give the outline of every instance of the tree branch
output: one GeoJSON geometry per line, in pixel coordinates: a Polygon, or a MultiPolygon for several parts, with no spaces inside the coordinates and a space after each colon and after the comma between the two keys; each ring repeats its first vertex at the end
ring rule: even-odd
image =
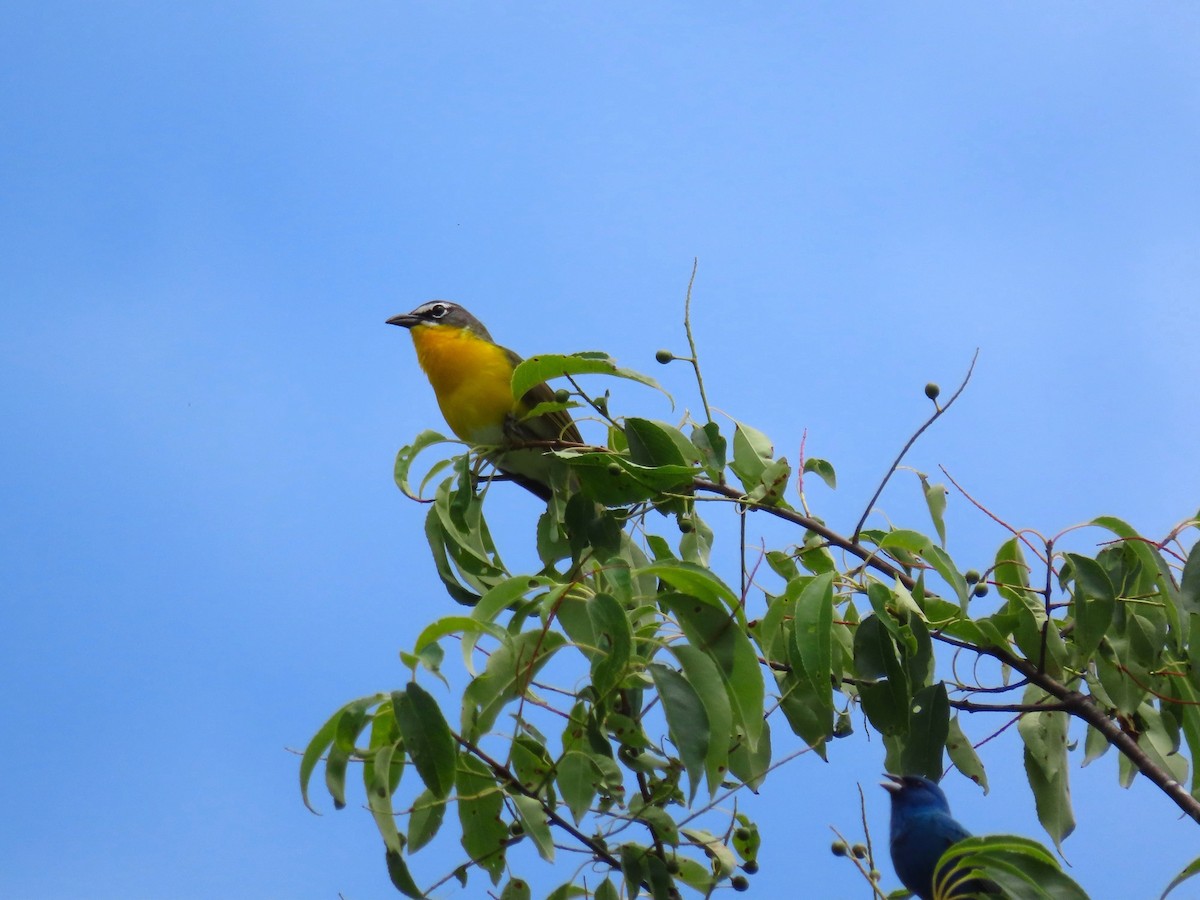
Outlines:
{"type": "MultiPolygon", "coordinates": [[[[511,789],[537,801],[551,823],[561,828],[583,845],[597,858],[617,871],[621,871],[621,862],[603,846],[577,829],[574,825],[562,818],[554,807],[547,805],[544,799],[534,791],[527,789],[507,767],[493,759],[480,748],[457,733],[451,732],[454,739],[462,748],[472,754],[491,769],[494,775],[511,789]]],[[[644,884],[648,891],[651,885],[644,884]]]]}
{"type": "MultiPolygon", "coordinates": [[[[1007,647],[977,646],[934,631],[930,636],[940,642],[991,657],[1008,666],[1025,679],[1059,701],[1062,710],[1094,727],[1146,777],[1163,791],[1188,817],[1200,824],[1200,802],[1164,768],[1160,766],[1140,747],[1135,739],[1123,731],[1094,698],[1068,687],[1047,674],[1037,665],[1013,653],[1007,647]]],[[[695,490],[720,495],[812,531],[834,546],[863,560],[866,566],[896,579],[910,589],[915,585],[915,579],[857,542],[833,531],[814,519],[791,510],[760,504],[750,500],[738,489],[697,478],[693,484],[695,490]]],[[[1042,703],[1036,711],[1051,708],[1042,703]]],[[[1033,711],[1021,707],[1020,712],[1033,711]]]]}

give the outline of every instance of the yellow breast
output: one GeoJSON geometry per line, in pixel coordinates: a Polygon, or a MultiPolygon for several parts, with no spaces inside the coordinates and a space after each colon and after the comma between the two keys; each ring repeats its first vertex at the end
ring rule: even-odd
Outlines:
{"type": "Polygon", "coordinates": [[[430,381],[447,424],[460,439],[475,444],[501,444],[504,436],[504,422],[515,407],[510,385],[513,366],[506,351],[464,329],[442,326],[416,325],[411,331],[419,362],[430,381]]]}

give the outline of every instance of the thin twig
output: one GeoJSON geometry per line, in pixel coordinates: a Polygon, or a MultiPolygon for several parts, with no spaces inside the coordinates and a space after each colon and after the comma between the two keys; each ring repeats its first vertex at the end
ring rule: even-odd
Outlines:
{"type": "Polygon", "coordinates": [[[558,814],[556,809],[546,803],[537,793],[526,788],[517,777],[506,767],[492,758],[476,745],[455,732],[451,732],[454,739],[458,744],[490,768],[495,776],[506,784],[513,790],[538,801],[547,817],[551,822],[561,828],[589,849],[595,856],[616,869],[620,869],[620,862],[602,846],[581,832],[558,814]]]}
{"type": "Polygon", "coordinates": [[[694,370],[702,403],[708,423],[712,423],[713,419],[704,386],[698,359],[697,351],[690,319],[690,309],[692,289],[698,266],[698,258],[694,258],[692,270],[685,297],[685,311],[684,326],[691,356],[689,360],[694,370]]]}
{"type": "Polygon", "coordinates": [[[830,829],[846,848],[845,858],[849,859],[871,886],[873,891],[873,896],[881,900],[887,900],[887,896],[878,885],[870,876],[870,872],[862,865],[862,861],[855,856],[852,849],[852,845],[846,839],[834,826],[830,825],[830,829]]]}
{"type": "Polygon", "coordinates": [[[956,489],[975,507],[1025,544],[1032,553],[1041,559],[1041,551],[1026,537],[1027,533],[1037,534],[1038,538],[1042,536],[1036,532],[1025,529],[1017,529],[999,517],[977,500],[958,483],[945,467],[939,464],[939,468],[956,489]]]}
{"type": "Polygon", "coordinates": [[[888,470],[868,504],[852,533],[852,540],[856,541],[866,521],[888,482],[897,469],[906,454],[920,436],[945,412],[949,409],[961,394],[969,381],[979,354],[977,347],[962,382],[943,407],[934,400],[935,412],[916,431],[905,444],[888,470]]]}

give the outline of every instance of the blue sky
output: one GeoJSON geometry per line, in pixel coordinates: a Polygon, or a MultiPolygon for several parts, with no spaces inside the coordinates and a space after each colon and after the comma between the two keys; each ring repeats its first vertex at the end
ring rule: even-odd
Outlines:
{"type": "MultiPolygon", "coordinates": [[[[0,14],[0,273],[0,412],[9,428],[0,449],[0,713],[6,725],[0,895],[18,898],[390,897],[371,818],[358,807],[316,818],[300,806],[292,754],[340,702],[405,681],[397,656],[429,618],[451,609],[422,550],[422,514],[390,482],[395,449],[441,419],[405,336],[382,321],[434,296],[462,301],[519,353],[600,349],[660,377],[686,407],[698,405],[684,368],[653,365],[658,346],[682,349],[682,300],[693,257],[700,259],[693,315],[713,404],[769,432],[792,460],[806,428],[808,452],[834,461],[839,491],[811,488],[816,512],[848,531],[895,451],[927,411],[924,382],[957,383],[977,346],[982,354],[969,391],[909,459],[926,472],[941,464],[1004,518],[1048,532],[1108,512],[1157,537],[1199,506],[1195,389],[1200,373],[1200,10],[1189,4],[740,4],[87,3],[8,4],[0,14]]],[[[805,757],[776,775],[753,813],[769,831],[756,887],[762,895],[865,896],[847,865],[828,855],[829,823],[853,829],[862,780],[877,839],[886,825],[879,746],[859,736],[836,746],[829,766],[805,757]]],[[[1072,775],[1080,828],[1065,846],[1076,876],[1095,896],[1154,896],[1195,853],[1195,833],[1153,789],[1117,789],[1112,756],[1072,775]]],[[[1040,834],[1013,742],[985,747],[994,790],[986,798],[962,779],[947,783],[956,812],[972,830],[1040,834]]],[[[950,552],[981,569],[1004,535],[952,496],[950,552]]],[[[537,507],[517,496],[493,511],[517,547],[532,529],[537,507]]],[[[673,414],[653,392],[619,386],[614,409],[666,419],[673,414]]],[[[912,481],[899,480],[882,505],[895,520],[923,527],[912,481]]],[[[415,866],[426,883],[450,864],[433,853],[415,866]]]]}

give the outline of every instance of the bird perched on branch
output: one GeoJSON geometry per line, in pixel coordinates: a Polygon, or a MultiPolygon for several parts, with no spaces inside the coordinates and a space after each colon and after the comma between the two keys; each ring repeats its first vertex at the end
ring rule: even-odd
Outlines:
{"type": "Polygon", "coordinates": [[[434,299],[409,312],[389,318],[386,323],[409,329],[420,365],[433,388],[445,420],[455,435],[469,444],[487,448],[484,456],[508,477],[544,500],[550,500],[553,469],[557,461],[542,449],[515,446],[526,442],[557,441],[582,444],[582,437],[567,411],[559,409],[526,418],[538,404],[554,402],[556,393],[545,383],[536,384],[519,399],[512,397],[511,380],[514,369],[522,360],[516,353],[495,343],[484,325],[460,305],[447,301],[434,299]]]}
{"type": "MultiPolygon", "coordinates": [[[[951,816],[947,798],[938,785],[930,779],[919,776],[898,776],[889,774],[881,785],[891,795],[890,850],[894,868],[904,886],[922,900],[934,900],[935,867],[942,854],[952,845],[969,836],[970,832],[951,816]]],[[[953,889],[949,896],[956,899],[996,893],[994,886],[977,878],[953,889]]]]}

